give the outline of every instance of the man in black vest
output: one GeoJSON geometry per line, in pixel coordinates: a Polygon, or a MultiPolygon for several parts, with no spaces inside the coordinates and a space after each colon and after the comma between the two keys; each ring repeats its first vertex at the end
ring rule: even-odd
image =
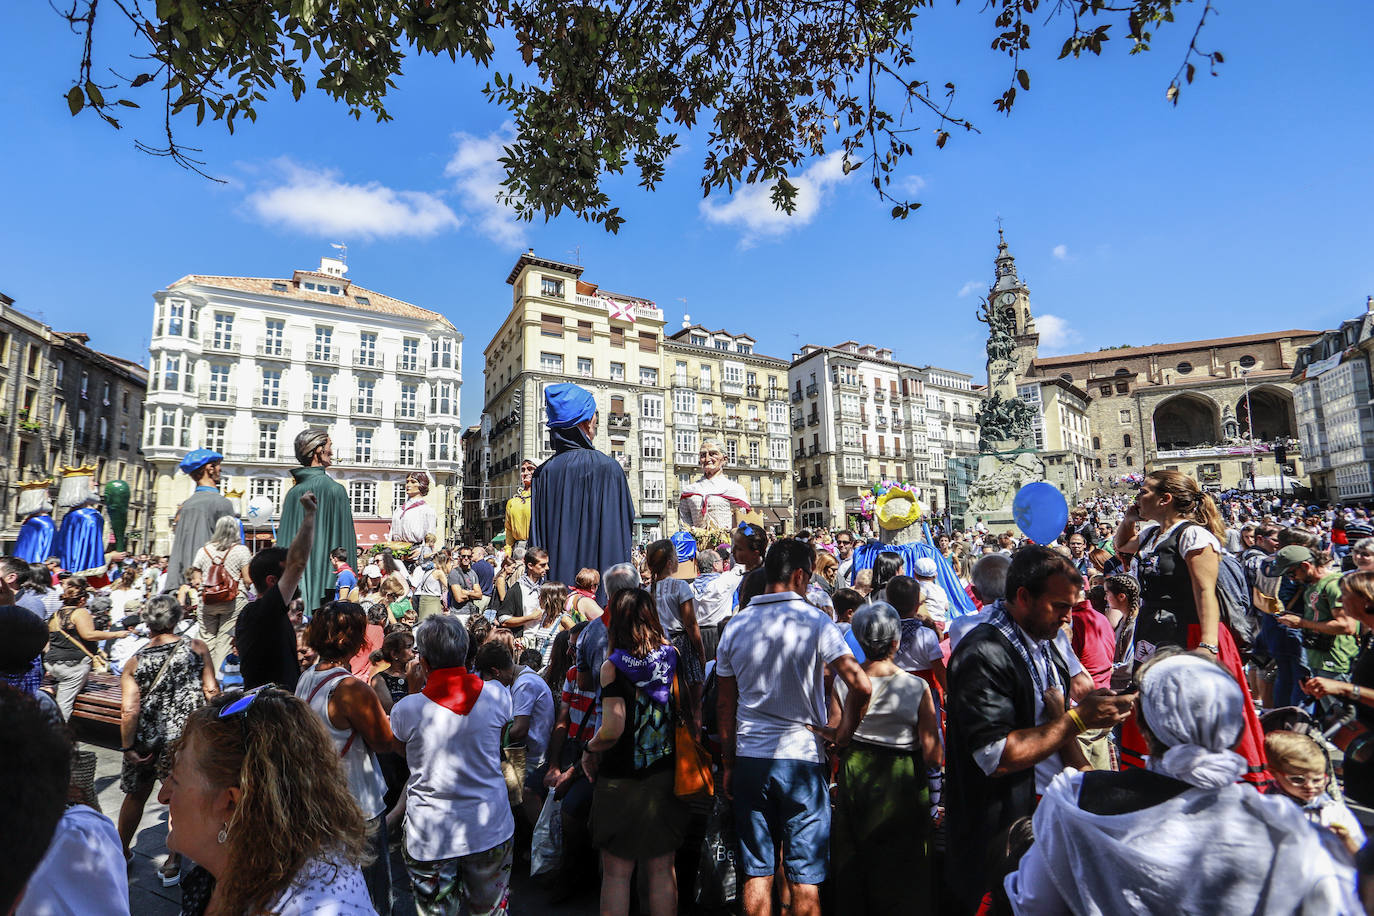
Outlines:
{"type": "Polygon", "coordinates": [[[1069,559],[1045,546],[1028,546],[1016,552],[1007,574],[1005,598],[987,609],[987,620],[973,628],[958,644],[949,664],[945,805],[948,842],[946,858],[949,887],[966,913],[975,910],[984,893],[989,843],[1017,818],[1032,814],[1039,794],[1065,766],[1088,766],[1074,738],[1086,730],[1112,726],[1128,718],[1135,694],[1117,696],[1107,689],[1089,692],[1076,708],[1065,709],[1069,682],[1068,663],[1054,642],[1057,632],[1069,622],[1071,609],[1081,600],[1082,578],[1069,559]]]}

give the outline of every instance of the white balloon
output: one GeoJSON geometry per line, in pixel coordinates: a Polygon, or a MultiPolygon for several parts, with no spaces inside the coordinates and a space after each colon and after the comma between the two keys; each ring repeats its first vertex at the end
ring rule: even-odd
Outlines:
{"type": "Polygon", "coordinates": [[[253,526],[264,527],[269,525],[275,510],[274,504],[270,497],[263,495],[258,495],[249,500],[244,517],[244,524],[253,526]]]}

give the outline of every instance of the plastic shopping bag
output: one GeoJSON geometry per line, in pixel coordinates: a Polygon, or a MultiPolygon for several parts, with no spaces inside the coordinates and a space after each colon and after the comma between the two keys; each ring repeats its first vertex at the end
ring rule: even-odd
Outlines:
{"type": "Polygon", "coordinates": [[[563,839],[561,812],[562,801],[557,798],[554,792],[550,791],[545,800],[534,828],[531,843],[531,862],[530,875],[535,876],[550,874],[558,867],[561,858],[563,839]]]}

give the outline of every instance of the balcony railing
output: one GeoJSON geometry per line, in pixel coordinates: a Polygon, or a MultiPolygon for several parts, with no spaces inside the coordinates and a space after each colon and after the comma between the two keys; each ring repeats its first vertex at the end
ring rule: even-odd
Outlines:
{"type": "Polygon", "coordinates": [[[810,456],[816,456],[820,454],[820,450],[819,445],[814,444],[809,447],[807,453],[810,456]]]}
{"type": "Polygon", "coordinates": [[[794,450],[794,456],[796,459],[800,459],[804,458],[806,453],[804,448],[801,448],[794,450]]]}
{"type": "Polygon", "coordinates": [[[404,353],[397,357],[396,370],[399,373],[418,374],[424,374],[424,370],[418,356],[404,353]]]}
{"type": "Polygon", "coordinates": [[[768,465],[770,470],[775,471],[789,471],[791,466],[787,458],[770,458],[768,465]]]}
{"type": "Polygon", "coordinates": [[[283,341],[259,341],[256,350],[256,355],[261,359],[291,360],[291,346],[283,341]]]}
{"type": "Polygon", "coordinates": [[[820,419],[818,414],[811,414],[807,419],[807,424],[810,426],[816,426],[820,424],[820,419]]]}
{"type": "Polygon", "coordinates": [[[696,387],[698,391],[706,392],[710,392],[714,390],[714,383],[708,379],[698,379],[696,382],[696,387]]]}
{"type": "Polygon", "coordinates": [[[740,428],[740,418],[736,416],[727,416],[725,422],[725,427],[728,429],[736,429],[740,428]]]}
{"type": "Polygon", "coordinates": [[[802,391],[798,388],[799,389],[794,389],[791,393],[791,400],[793,403],[797,403],[801,401],[803,397],[802,391]]]}
{"type": "Polygon", "coordinates": [[[720,383],[721,389],[721,393],[725,395],[741,395],[744,391],[744,387],[743,383],[732,381],[723,381],[720,383]]]}
{"type": "Polygon", "coordinates": [[[353,352],[352,368],[380,372],[384,367],[384,361],[382,356],[373,350],[359,350],[353,352]]]}
{"type": "Polygon", "coordinates": [[[425,419],[425,412],[415,404],[395,404],[393,415],[395,420],[399,422],[423,422],[425,419]]]}
{"type": "Polygon", "coordinates": [[[201,404],[205,404],[231,406],[237,402],[237,389],[229,386],[203,386],[199,389],[198,398],[201,404]]]}
{"type": "Polygon", "coordinates": [[[796,430],[800,430],[804,428],[806,424],[804,418],[800,417],[797,417],[792,419],[792,429],[796,430]]]}
{"type": "Polygon", "coordinates": [[[880,388],[875,388],[873,395],[875,402],[881,402],[886,400],[886,393],[880,388]]]}
{"type": "Polygon", "coordinates": [[[316,347],[309,351],[306,358],[307,362],[320,364],[337,366],[340,362],[340,356],[339,352],[332,349],[316,347]]]}
{"type": "Polygon", "coordinates": [[[821,475],[815,474],[810,477],[810,486],[814,487],[820,485],[822,481],[821,475]]]}
{"type": "Polygon", "coordinates": [[[280,411],[284,412],[288,410],[285,399],[279,395],[269,396],[258,395],[253,398],[252,405],[253,409],[258,409],[280,411]]]}
{"type": "Polygon", "coordinates": [[[886,429],[888,425],[888,421],[886,417],[878,414],[875,419],[876,427],[879,429],[886,429]]]}
{"type": "Polygon", "coordinates": [[[326,396],[322,395],[309,397],[305,400],[304,413],[316,413],[337,414],[337,397],[326,396]]]}
{"type": "Polygon", "coordinates": [[[817,383],[812,383],[807,385],[805,390],[808,397],[813,397],[817,395],[819,390],[817,383]]]}
{"type": "Polygon", "coordinates": [[[351,413],[355,416],[379,418],[383,415],[382,404],[378,400],[360,399],[351,399],[350,406],[351,413]]]}
{"type": "Polygon", "coordinates": [[[746,386],[746,393],[748,397],[757,398],[760,396],[760,386],[756,384],[746,386]]]}
{"type": "Polygon", "coordinates": [[[674,464],[682,466],[696,466],[699,461],[698,453],[674,451],[674,464]]]}
{"type": "Polygon", "coordinates": [[[672,386],[676,388],[695,388],[697,384],[697,377],[693,376],[680,375],[674,374],[672,382],[672,386]]]}
{"type": "Polygon", "coordinates": [[[621,465],[622,469],[628,473],[633,467],[633,459],[631,455],[626,454],[615,457],[615,460],[621,465]]]}
{"type": "Polygon", "coordinates": [[[720,425],[720,421],[718,417],[712,413],[706,413],[701,416],[700,421],[701,426],[706,427],[716,427],[720,425]]]}
{"type": "Polygon", "coordinates": [[[786,389],[779,387],[771,387],[767,389],[766,396],[767,400],[786,400],[787,396],[786,389]]]}
{"type": "Polygon", "coordinates": [[[210,352],[235,353],[240,352],[240,342],[235,336],[209,336],[203,339],[203,349],[210,352]]]}
{"type": "Polygon", "coordinates": [[[698,416],[694,413],[681,412],[675,411],[673,417],[675,427],[695,428],[698,424],[698,416]]]}
{"type": "Polygon", "coordinates": [[[607,426],[609,431],[613,433],[624,433],[629,431],[631,427],[631,417],[627,414],[610,414],[607,420],[607,426]]]}
{"type": "Polygon", "coordinates": [[[761,431],[763,428],[763,421],[757,418],[750,418],[746,420],[748,430],[757,431],[761,431]]]}

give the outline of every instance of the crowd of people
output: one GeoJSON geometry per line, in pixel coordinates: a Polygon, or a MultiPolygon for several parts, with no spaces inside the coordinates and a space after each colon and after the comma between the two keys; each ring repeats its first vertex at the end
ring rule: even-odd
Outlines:
{"type": "Polygon", "coordinates": [[[1182,473],[1148,473],[1133,498],[1095,499],[1075,508],[1059,541],[1043,545],[985,525],[928,531],[931,548],[914,560],[850,529],[777,536],[746,520],[715,539],[681,535],[636,546],[623,564],[575,569],[534,545],[428,543],[399,557],[386,548],[358,559],[328,542],[333,570],[322,604],[300,598],[308,560],[319,552],[315,492],[294,493],[299,520],[288,543],[249,553],[232,518],[207,523],[210,539],[181,553],[181,575],[168,584],[168,558],[110,554],[107,568],[74,572],[0,557],[0,769],[27,799],[7,806],[11,854],[0,878],[0,909],[21,912],[128,912],[125,865],[151,795],[170,809],[162,883],[181,886],[183,913],[393,913],[403,885],[419,914],[508,913],[513,870],[529,867],[561,897],[597,886],[605,916],[734,906],[749,916],[771,913],[1347,913],[1362,912],[1359,878],[1374,871],[1357,811],[1374,800],[1374,522],[1368,512],[1238,494],[1215,499],[1182,473]],[[114,823],[94,809],[89,774],[67,723],[94,670],[119,676],[122,805],[114,823]]]}

